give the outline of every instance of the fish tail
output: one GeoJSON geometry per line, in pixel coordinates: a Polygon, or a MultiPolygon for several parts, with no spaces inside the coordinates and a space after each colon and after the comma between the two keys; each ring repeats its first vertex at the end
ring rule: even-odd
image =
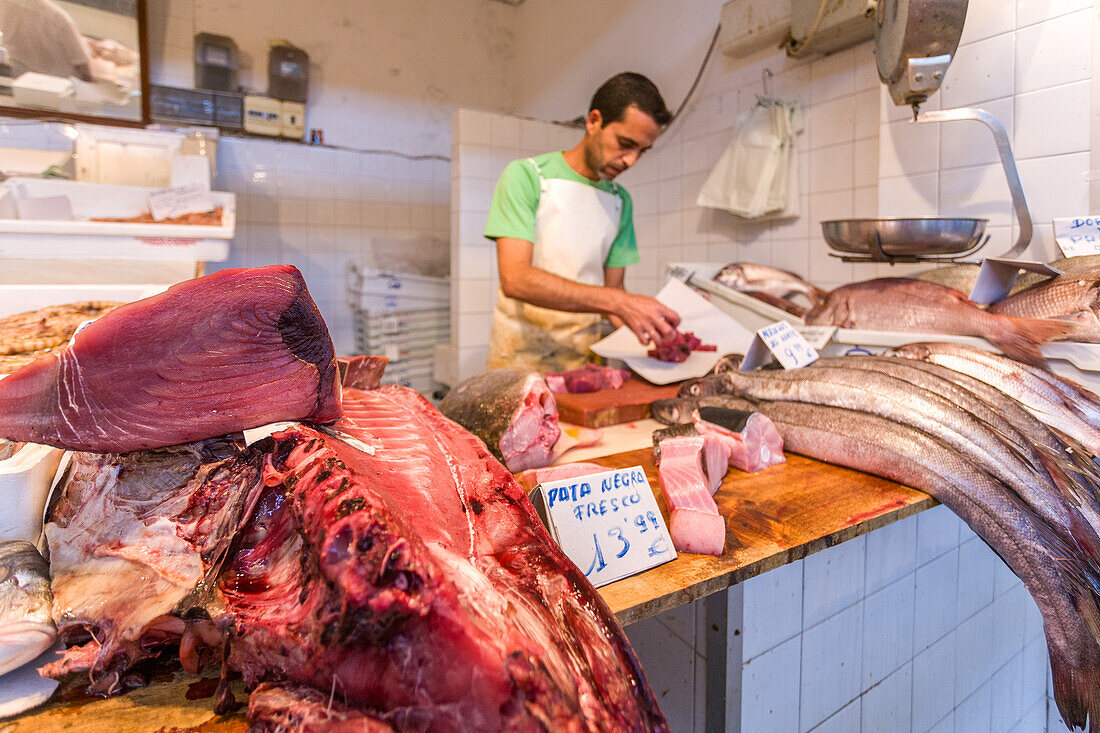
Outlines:
{"type": "Polygon", "coordinates": [[[1073,664],[1064,651],[1048,643],[1055,701],[1064,722],[1072,729],[1079,728],[1084,729],[1090,720],[1095,726],[1100,719],[1100,668],[1073,664]]]}
{"type": "Polygon", "coordinates": [[[1039,367],[1044,366],[1045,360],[1039,350],[1040,345],[1049,341],[1065,339],[1077,330],[1076,324],[1062,321],[1004,316],[1004,327],[991,339],[1008,357],[1039,367]]]}

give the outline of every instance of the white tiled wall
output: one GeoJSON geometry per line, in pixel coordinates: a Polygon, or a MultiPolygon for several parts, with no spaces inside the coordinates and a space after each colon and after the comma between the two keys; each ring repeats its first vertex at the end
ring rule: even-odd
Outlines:
{"type": "Polygon", "coordinates": [[[580,131],[560,125],[496,113],[459,109],[454,113],[452,129],[451,200],[451,241],[452,305],[451,344],[438,358],[452,362],[451,371],[442,372],[437,365],[437,373],[444,373],[455,383],[484,371],[498,280],[494,244],[483,236],[489,208],[497,178],[510,160],[573,147],[582,135],[580,131]]]}
{"type": "Polygon", "coordinates": [[[626,628],[674,731],[705,731],[706,709],[741,709],[738,718],[726,720],[730,733],[880,733],[946,731],[965,733],[1040,733],[1047,725],[1046,677],[1048,664],[1040,614],[1022,584],[990,549],[945,507],[940,506],[746,581],[730,593],[731,602],[741,602],[740,614],[730,611],[729,639],[740,637],[740,654],[728,657],[727,677],[741,680],[739,689],[732,682],[727,694],[740,694],[739,706],[705,699],[702,680],[708,662],[702,601],[626,628]]]}

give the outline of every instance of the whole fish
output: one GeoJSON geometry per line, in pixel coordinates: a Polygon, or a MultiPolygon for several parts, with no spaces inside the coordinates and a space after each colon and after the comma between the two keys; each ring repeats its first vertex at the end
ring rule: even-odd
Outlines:
{"type": "Polygon", "coordinates": [[[553,458],[552,451],[561,434],[556,401],[542,377],[538,373],[512,369],[495,369],[468,379],[450,391],[440,403],[439,408],[444,415],[461,425],[485,442],[490,451],[514,473],[548,465],[553,458]]]}
{"type": "Polygon", "coordinates": [[[0,546],[0,571],[4,575],[0,579],[0,676],[34,659],[52,645],[56,637],[56,631],[51,615],[52,598],[48,563],[31,543],[24,541],[1,541],[0,546]]]}
{"type": "MultiPolygon", "coordinates": [[[[1100,255],[1086,255],[1073,257],[1057,259],[1047,263],[1051,266],[1065,273],[1069,273],[1100,266],[1100,255]]],[[[1010,294],[1013,294],[1050,279],[1050,275],[1024,271],[1019,277],[1014,284],[1010,294]]]]}
{"type": "Polygon", "coordinates": [[[1061,541],[1001,483],[930,436],[882,418],[857,411],[792,402],[764,403],[758,406],[778,427],[788,450],[836,464],[882,476],[925,491],[956,513],[998,554],[1025,585],[1043,617],[1056,701],[1064,720],[1071,726],[1083,727],[1091,720],[1094,725],[1100,714],[1100,649],[1092,629],[1100,629],[1095,586],[1097,580],[1095,566],[1061,541]]]}
{"type": "Polygon", "coordinates": [[[981,266],[977,264],[964,263],[933,268],[913,275],[912,278],[953,288],[961,292],[965,295],[969,295],[976,281],[981,266]]]}
{"type": "Polygon", "coordinates": [[[1071,335],[1072,340],[1100,344],[1100,321],[1097,311],[1100,306],[1100,266],[1067,273],[1011,295],[989,306],[988,312],[1003,315],[1030,318],[1066,319],[1078,326],[1071,335]]]}
{"type": "Polygon", "coordinates": [[[1100,430],[1087,422],[1068,404],[1063,392],[1032,371],[1006,358],[971,346],[934,342],[910,344],[886,351],[886,355],[925,360],[967,374],[994,386],[1011,396],[1038,418],[1052,427],[1060,430],[1079,442],[1094,455],[1100,455],[1100,430]]]}
{"type": "Polygon", "coordinates": [[[808,298],[811,304],[818,302],[827,293],[797,275],[788,271],[768,266],[745,262],[736,262],[725,265],[715,276],[714,281],[740,292],[761,292],[776,298],[787,300],[794,294],[800,294],[808,298]]]}
{"type": "Polygon", "coordinates": [[[878,278],[836,288],[807,315],[805,323],[813,325],[833,325],[846,328],[904,332],[941,333],[983,337],[1013,358],[1033,364],[1043,364],[1043,359],[1038,347],[1042,343],[1064,337],[1074,330],[1074,326],[1064,322],[1017,318],[988,313],[970,301],[958,291],[942,285],[904,278],[878,278]]]}

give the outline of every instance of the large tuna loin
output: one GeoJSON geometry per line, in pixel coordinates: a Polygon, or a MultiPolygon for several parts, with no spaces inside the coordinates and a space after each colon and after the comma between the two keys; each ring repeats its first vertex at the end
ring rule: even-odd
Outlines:
{"type": "Polygon", "coordinates": [[[546,383],[537,373],[511,369],[496,369],[468,379],[449,392],[440,403],[440,411],[483,440],[495,456],[514,473],[548,465],[553,459],[552,450],[561,433],[556,402],[546,383]]]}
{"type": "Polygon", "coordinates": [[[162,447],[209,438],[280,420],[309,419],[328,423],[340,417],[339,391],[331,341],[320,314],[307,291],[300,273],[290,265],[228,270],[175,285],[164,293],[118,308],[77,333],[67,349],[41,358],[0,381],[0,438],[48,444],[73,450],[115,452],[162,447]]]}
{"type": "Polygon", "coordinates": [[[253,730],[318,729],[337,724],[364,730],[467,731],[664,731],[668,728],[625,637],[601,598],[547,535],[521,488],[478,440],[443,417],[415,393],[397,386],[370,391],[345,390],[346,417],[327,432],[300,425],[272,435],[263,472],[264,494],[221,581],[212,621],[229,629],[228,667],[241,670],[248,685],[261,685],[249,708],[253,730]]]}

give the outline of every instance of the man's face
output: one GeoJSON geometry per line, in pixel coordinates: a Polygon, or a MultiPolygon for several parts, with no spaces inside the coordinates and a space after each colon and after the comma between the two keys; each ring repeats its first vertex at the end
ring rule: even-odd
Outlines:
{"type": "Polygon", "coordinates": [[[585,148],[586,163],[602,180],[611,180],[635,163],[644,151],[650,148],[660,133],[660,126],[647,114],[632,105],[627,108],[620,120],[605,125],[599,110],[591,110],[586,120],[586,132],[590,140],[585,148]]]}

